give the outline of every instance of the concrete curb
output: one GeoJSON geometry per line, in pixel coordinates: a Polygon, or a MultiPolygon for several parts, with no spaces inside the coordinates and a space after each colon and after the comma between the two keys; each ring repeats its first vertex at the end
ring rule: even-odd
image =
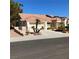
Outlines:
{"type": "MultiPolygon", "coordinates": [[[[51,39],[56,38],[63,38],[61,37],[52,37],[40,38],[35,38],[37,37],[33,38],[35,37],[31,38],[28,37],[28,39],[25,37],[21,37],[19,38],[11,38],[11,41],[9,42],[17,42],[26,41],[37,40],[48,39],[53,38],[51,39]],[[14,39],[15,39],[15,40],[14,41],[14,39]]],[[[66,37],[70,37],[68,36],[63,36],[66,37]]]]}

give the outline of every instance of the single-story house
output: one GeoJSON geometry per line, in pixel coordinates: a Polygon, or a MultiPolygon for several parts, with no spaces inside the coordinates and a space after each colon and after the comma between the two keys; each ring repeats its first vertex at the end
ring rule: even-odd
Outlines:
{"type": "MultiPolygon", "coordinates": [[[[49,17],[45,15],[35,14],[29,14],[19,13],[20,17],[21,17],[20,21],[21,21],[22,30],[19,30],[25,34],[25,32],[30,31],[28,32],[33,32],[32,26],[33,27],[34,26],[35,27],[36,26],[35,22],[36,24],[36,20],[37,18],[40,22],[38,26],[38,30],[39,29],[42,27],[44,27],[43,31],[44,30],[48,30],[46,29],[51,26],[51,24],[52,22],[55,27],[56,30],[58,28],[60,23],[63,22],[64,22],[65,26],[68,24],[68,18],[65,18],[64,20],[59,17],[56,17],[52,16],[54,17],[49,17]]],[[[14,27],[17,29],[18,31],[18,27],[14,27]]]]}

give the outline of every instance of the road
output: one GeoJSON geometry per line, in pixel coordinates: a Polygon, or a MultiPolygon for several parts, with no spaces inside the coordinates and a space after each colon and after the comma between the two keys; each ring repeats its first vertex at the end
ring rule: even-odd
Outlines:
{"type": "Polygon", "coordinates": [[[65,38],[57,38],[51,39],[53,38],[49,39],[39,40],[25,41],[21,42],[16,42],[12,43],[11,41],[10,46],[10,52],[11,56],[10,59],[69,59],[69,38],[67,37],[63,37],[65,38]]]}

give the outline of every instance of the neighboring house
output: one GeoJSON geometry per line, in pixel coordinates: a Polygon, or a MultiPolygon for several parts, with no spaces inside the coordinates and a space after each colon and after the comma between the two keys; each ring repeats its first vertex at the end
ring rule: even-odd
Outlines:
{"type": "MultiPolygon", "coordinates": [[[[65,25],[66,26],[68,22],[68,19],[66,17],[64,20],[59,17],[55,17],[55,16],[50,17],[46,15],[34,14],[27,14],[21,13],[19,14],[21,18],[20,20],[21,22],[20,26],[21,24],[22,30],[19,30],[25,34],[25,32],[29,32],[27,31],[32,32],[33,32],[33,31],[32,27],[35,26],[36,19],[40,20],[40,24],[38,26],[39,30],[41,27],[44,27],[44,30],[48,30],[46,29],[51,26],[51,22],[55,28],[56,29],[57,29],[62,21],[62,19],[65,25]]],[[[18,31],[18,27],[14,27],[17,29],[18,31]]]]}
{"type": "Polygon", "coordinates": [[[61,25],[62,22],[64,25],[64,26],[68,26],[66,25],[69,24],[69,19],[66,17],[65,17],[53,16],[55,17],[57,21],[56,20],[57,28],[61,25]]]}

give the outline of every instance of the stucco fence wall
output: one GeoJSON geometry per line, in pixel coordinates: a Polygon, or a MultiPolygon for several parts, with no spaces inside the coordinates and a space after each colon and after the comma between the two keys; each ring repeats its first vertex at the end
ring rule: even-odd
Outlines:
{"type": "MultiPolygon", "coordinates": [[[[14,27],[16,30],[24,34],[26,33],[26,26],[22,26],[22,30],[19,30],[19,27],[14,27]]],[[[34,32],[32,28],[33,25],[35,28],[36,24],[29,24],[29,32],[34,32]]],[[[45,24],[43,22],[42,24],[38,24],[38,29],[42,28],[40,27],[45,27],[45,24]]],[[[50,27],[50,24],[47,24],[47,28],[50,27]]],[[[43,30],[45,29],[41,30],[41,31],[45,31],[43,30]]]]}
{"type": "MultiPolygon", "coordinates": [[[[22,26],[22,30],[19,30],[19,27],[16,27],[14,28],[20,32],[25,34],[26,30],[26,26],[22,26]]],[[[29,32],[34,32],[32,28],[32,26],[36,27],[36,24],[31,24],[33,23],[29,24],[29,32]]],[[[45,27],[45,24],[43,22],[42,24],[38,24],[38,29],[42,28],[40,27],[45,27]]],[[[47,28],[51,27],[50,26],[50,24],[47,24],[47,28]]],[[[57,23],[56,22],[56,27],[59,27],[57,25],[59,25],[59,23],[57,23]]],[[[44,29],[43,28],[43,30],[44,30],[44,29]]],[[[42,31],[42,30],[41,29],[41,31],[42,31]]]]}

